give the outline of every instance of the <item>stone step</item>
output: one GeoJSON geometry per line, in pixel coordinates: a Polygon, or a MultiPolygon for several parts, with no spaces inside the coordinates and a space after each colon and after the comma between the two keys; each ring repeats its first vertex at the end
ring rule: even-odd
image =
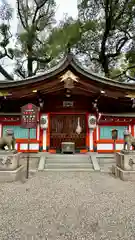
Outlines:
{"type": "Polygon", "coordinates": [[[82,168],[80,169],[89,168],[93,168],[92,164],[77,163],[55,163],[57,164],[52,163],[51,165],[51,163],[47,164],[49,163],[45,164],[45,169],[63,169],[67,168],[72,169],[72,168],[75,169],[82,168]]]}
{"type": "Polygon", "coordinates": [[[46,158],[49,159],[64,159],[62,158],[67,159],[72,159],[70,158],[75,159],[88,159],[89,157],[89,155],[77,155],[67,154],[55,155],[51,154],[53,155],[46,155],[46,158]]]}
{"type": "Polygon", "coordinates": [[[73,159],[75,158],[69,158],[69,159],[63,157],[63,158],[58,159],[60,158],[57,159],[53,158],[54,159],[50,158],[48,158],[46,159],[46,163],[70,163],[68,164],[73,163],[91,163],[91,159],[89,158],[90,159],[86,158],[87,159],[83,158],[85,159],[81,158],[77,158],[73,159]]]}
{"type": "Polygon", "coordinates": [[[90,168],[61,168],[57,169],[53,168],[55,169],[45,169],[42,171],[52,172],[50,171],[55,172],[57,171],[58,172],[68,172],[66,171],[73,172],[94,172],[94,169],[90,168]]]}
{"type": "Polygon", "coordinates": [[[105,153],[98,153],[97,156],[99,158],[114,158],[115,156],[115,154],[113,153],[107,153],[109,154],[105,153]]]}
{"type": "Polygon", "coordinates": [[[97,157],[97,162],[98,160],[99,165],[110,164],[111,164],[115,163],[115,159],[113,158],[101,158],[97,157]]]}

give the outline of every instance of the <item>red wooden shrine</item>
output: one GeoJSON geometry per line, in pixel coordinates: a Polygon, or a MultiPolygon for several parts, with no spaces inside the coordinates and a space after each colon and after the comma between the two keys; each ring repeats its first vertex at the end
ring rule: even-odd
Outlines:
{"type": "Polygon", "coordinates": [[[28,142],[27,138],[28,134],[27,129],[21,129],[21,107],[29,103],[32,103],[38,106],[39,121],[35,130],[31,128],[30,137],[30,152],[45,151],[53,153],[60,152],[61,142],[66,141],[70,141],[75,142],[76,150],[78,152],[96,151],[101,152],[113,152],[114,148],[114,144],[111,135],[111,130],[114,128],[118,129],[118,138],[116,141],[116,151],[120,151],[123,146],[123,132],[126,127],[135,137],[135,117],[134,108],[132,108],[133,99],[135,96],[135,85],[131,84],[122,83],[109,79],[100,76],[91,72],[87,69],[82,67],[76,60],[72,54],[68,54],[57,66],[42,74],[25,79],[23,81],[3,82],[0,83],[0,105],[1,109],[0,116],[0,136],[3,135],[7,128],[13,129],[16,139],[16,147],[18,151],[27,152],[28,142]],[[95,114],[93,107],[94,102],[96,102],[99,113],[101,113],[101,117],[94,131],[89,130],[88,119],[91,114],[95,114]],[[79,123],[81,130],[79,135],[76,130],[79,123]],[[42,124],[40,121],[42,118],[42,124]]]}

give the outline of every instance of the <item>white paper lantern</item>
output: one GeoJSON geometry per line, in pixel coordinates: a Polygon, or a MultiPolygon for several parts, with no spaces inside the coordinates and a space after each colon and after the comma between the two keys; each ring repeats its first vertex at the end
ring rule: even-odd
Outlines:
{"type": "Polygon", "coordinates": [[[95,115],[89,115],[88,120],[88,125],[89,129],[95,129],[97,125],[97,120],[95,115]]]}
{"type": "Polygon", "coordinates": [[[40,118],[40,127],[43,129],[47,129],[48,127],[48,115],[42,115],[40,118]]]}

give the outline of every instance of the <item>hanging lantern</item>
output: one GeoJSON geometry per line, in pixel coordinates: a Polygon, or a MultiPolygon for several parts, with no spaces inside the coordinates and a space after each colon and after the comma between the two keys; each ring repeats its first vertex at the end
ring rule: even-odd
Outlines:
{"type": "Polygon", "coordinates": [[[43,108],[44,104],[44,100],[43,102],[42,98],[39,98],[39,104],[40,108],[43,108]]]}
{"type": "Polygon", "coordinates": [[[89,115],[88,120],[88,125],[89,129],[93,129],[92,130],[96,128],[97,124],[97,120],[95,115],[89,115]]]}
{"type": "Polygon", "coordinates": [[[43,129],[47,129],[48,127],[48,115],[42,115],[40,118],[40,127],[43,129]]]}

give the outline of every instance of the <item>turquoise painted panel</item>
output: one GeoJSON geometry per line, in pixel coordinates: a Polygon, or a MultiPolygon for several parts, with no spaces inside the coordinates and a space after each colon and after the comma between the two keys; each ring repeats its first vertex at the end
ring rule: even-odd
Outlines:
{"type": "Polygon", "coordinates": [[[113,129],[117,129],[118,131],[118,139],[123,139],[123,134],[124,130],[128,128],[127,126],[101,126],[100,129],[100,139],[112,139],[111,129],[112,130],[113,129]]]}
{"type": "MultiPolygon", "coordinates": [[[[14,126],[8,125],[10,126],[3,126],[3,134],[4,136],[7,129],[12,129],[14,132],[15,138],[18,139],[27,139],[28,137],[28,129],[22,128],[19,126],[14,126]]],[[[30,129],[30,138],[32,139],[36,139],[36,129],[30,129]]]]}

